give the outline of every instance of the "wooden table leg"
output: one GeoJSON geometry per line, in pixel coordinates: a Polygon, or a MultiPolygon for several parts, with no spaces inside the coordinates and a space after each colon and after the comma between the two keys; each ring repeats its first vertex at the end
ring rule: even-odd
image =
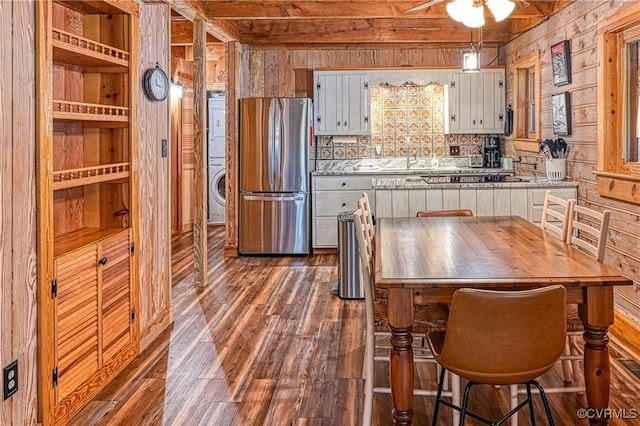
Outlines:
{"type": "Polygon", "coordinates": [[[390,378],[393,406],[393,417],[396,425],[412,425],[413,415],[413,360],[411,328],[413,323],[413,291],[406,289],[390,289],[388,297],[388,307],[389,323],[391,331],[390,378]]]}
{"type": "Polygon", "coordinates": [[[608,326],[614,322],[613,295],[613,287],[587,287],[585,291],[585,303],[579,307],[579,313],[585,327],[584,337],[585,341],[584,356],[584,369],[585,383],[588,407],[589,422],[593,425],[608,425],[607,410],[609,401],[610,383],[610,363],[608,351],[608,326]]]}

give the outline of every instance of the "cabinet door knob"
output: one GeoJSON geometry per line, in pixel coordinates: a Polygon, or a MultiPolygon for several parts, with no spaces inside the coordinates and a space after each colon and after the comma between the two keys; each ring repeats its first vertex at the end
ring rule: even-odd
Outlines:
{"type": "Polygon", "coordinates": [[[347,122],[345,120],[344,124],[345,128],[347,126],[347,122]]]}
{"type": "Polygon", "coordinates": [[[105,256],[100,259],[99,259],[98,263],[101,265],[105,265],[106,264],[108,260],[107,256],[105,256]]]}
{"type": "Polygon", "coordinates": [[[341,122],[339,121],[337,121],[337,125],[338,127],[341,126],[341,122]]]}
{"type": "Polygon", "coordinates": [[[342,182],[341,185],[342,186],[344,186],[342,187],[346,186],[346,182],[342,182]]]}
{"type": "Polygon", "coordinates": [[[342,203],[342,207],[346,207],[346,203],[342,203]]]}

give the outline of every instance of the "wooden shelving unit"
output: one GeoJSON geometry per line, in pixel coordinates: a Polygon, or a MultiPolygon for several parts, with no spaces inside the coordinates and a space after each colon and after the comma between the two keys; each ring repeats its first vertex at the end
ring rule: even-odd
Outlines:
{"type": "Polygon", "coordinates": [[[138,349],[138,334],[134,313],[137,304],[136,261],[133,249],[137,235],[135,226],[137,207],[135,176],[137,125],[135,118],[138,92],[138,3],[133,0],[108,0],[84,1],[44,0],[37,3],[38,103],[40,107],[38,121],[39,289],[40,401],[40,418],[44,426],[65,424],[136,356],[138,349]]]}

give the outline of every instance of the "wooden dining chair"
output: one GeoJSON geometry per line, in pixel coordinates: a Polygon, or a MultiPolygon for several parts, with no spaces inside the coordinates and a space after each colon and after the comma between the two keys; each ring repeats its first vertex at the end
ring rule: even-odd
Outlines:
{"type": "MultiPolygon", "coordinates": [[[[369,242],[366,236],[366,222],[364,213],[360,208],[353,213],[355,231],[363,279],[363,286],[365,298],[365,357],[363,371],[364,384],[363,425],[370,426],[372,417],[373,397],[374,393],[383,393],[390,394],[392,390],[388,387],[378,387],[374,386],[376,361],[389,361],[389,355],[383,356],[376,356],[376,337],[382,332],[388,335],[388,324],[385,329],[383,325],[387,319],[386,304],[375,306],[373,282],[372,276],[373,264],[369,242]],[[378,318],[384,318],[383,322],[377,321],[378,318]]],[[[443,330],[446,325],[448,309],[442,304],[439,309],[430,309],[428,318],[415,318],[412,330],[413,336],[419,338],[425,336],[428,331],[443,330]]],[[[436,363],[428,347],[413,347],[414,353],[414,363],[426,362],[436,363]]],[[[447,391],[442,395],[451,397],[453,403],[459,403],[460,392],[458,376],[451,375],[451,391],[447,391]]],[[[414,389],[414,395],[436,396],[437,390],[414,389]]],[[[459,415],[453,416],[453,424],[457,424],[459,415]]]]}
{"type": "Polygon", "coordinates": [[[363,192],[361,197],[358,202],[358,208],[363,211],[363,216],[365,224],[366,235],[370,243],[372,253],[374,249],[374,240],[375,230],[372,210],[368,195],[366,192],[363,192]]]}
{"type": "MultiPolygon", "coordinates": [[[[605,209],[602,213],[574,203],[571,207],[571,211],[567,221],[566,242],[584,251],[600,262],[604,261],[611,212],[605,209]]],[[[578,308],[576,304],[571,304],[566,306],[567,330],[567,339],[565,352],[561,357],[563,376],[566,386],[556,387],[547,387],[547,393],[584,393],[585,389],[584,383],[580,378],[579,372],[581,368],[580,363],[584,358],[580,353],[580,344],[584,331],[584,326],[578,315],[578,308]]],[[[512,408],[517,405],[518,395],[525,393],[525,389],[511,387],[511,404],[512,408]]],[[[517,426],[517,421],[512,421],[511,426],[517,426]]]]}
{"type": "Polygon", "coordinates": [[[567,235],[569,220],[571,217],[572,211],[576,201],[575,199],[565,200],[555,196],[551,195],[551,190],[546,190],[541,221],[541,228],[553,235],[560,240],[565,241],[567,235]]]}
{"type": "Polygon", "coordinates": [[[511,418],[516,417],[519,410],[528,404],[532,424],[535,424],[531,387],[535,386],[540,393],[549,424],[554,425],[549,405],[544,390],[535,379],[551,369],[555,364],[564,350],[566,337],[566,319],[565,315],[566,291],[563,286],[555,285],[530,290],[512,291],[496,291],[465,288],[456,290],[453,294],[448,324],[446,332],[431,332],[427,334],[429,344],[437,361],[443,368],[440,378],[432,425],[436,426],[441,403],[461,413],[459,425],[463,425],[467,416],[488,424],[501,424],[511,418]],[[491,421],[467,410],[471,388],[477,384],[487,384],[497,386],[518,384],[525,383],[527,399],[512,409],[499,420],[491,421]],[[464,393],[462,407],[441,399],[440,393],[446,369],[468,380],[464,393]]]}
{"type": "MultiPolygon", "coordinates": [[[[573,208],[572,214],[568,224],[567,237],[566,242],[587,253],[599,262],[603,262],[605,257],[605,253],[608,237],[608,232],[611,213],[608,209],[601,212],[582,206],[576,204],[573,208]]],[[[568,317],[568,329],[570,352],[569,358],[572,360],[573,365],[571,377],[576,384],[578,377],[578,372],[580,367],[579,363],[582,357],[579,353],[579,341],[584,332],[584,327],[577,313],[577,305],[568,305],[567,319],[568,317]]]]}
{"type": "Polygon", "coordinates": [[[469,209],[454,209],[450,210],[445,210],[423,211],[419,211],[416,213],[416,217],[454,217],[473,216],[473,211],[469,209]]]}

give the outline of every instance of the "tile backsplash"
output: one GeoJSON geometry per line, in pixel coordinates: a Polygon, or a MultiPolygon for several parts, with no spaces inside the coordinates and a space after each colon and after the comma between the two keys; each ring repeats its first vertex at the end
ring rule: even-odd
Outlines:
{"type": "Polygon", "coordinates": [[[361,136],[348,138],[342,137],[320,136],[316,137],[317,148],[316,158],[327,160],[406,157],[407,155],[418,157],[451,157],[451,147],[457,145],[460,157],[480,153],[484,135],[445,135],[445,87],[439,83],[431,83],[427,85],[418,85],[411,83],[395,86],[382,83],[371,87],[371,136],[361,136]]]}

